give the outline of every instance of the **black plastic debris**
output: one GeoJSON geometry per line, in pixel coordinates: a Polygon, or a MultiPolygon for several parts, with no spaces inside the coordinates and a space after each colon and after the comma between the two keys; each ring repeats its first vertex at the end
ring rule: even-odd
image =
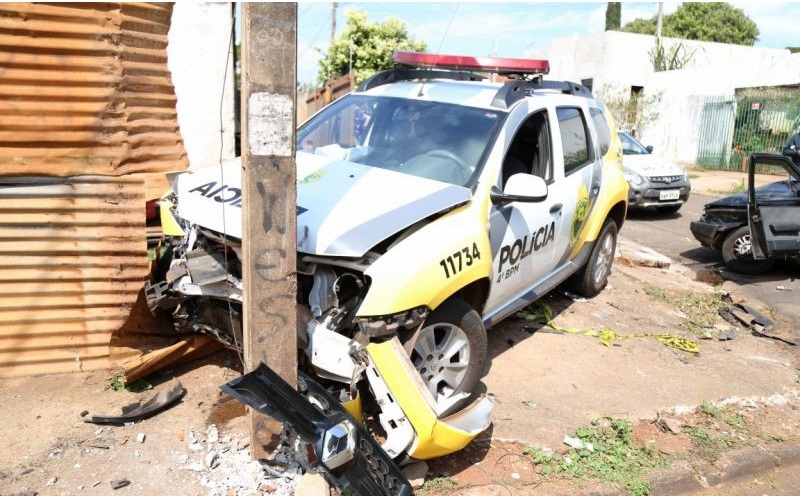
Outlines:
{"type": "Polygon", "coordinates": [[[100,424],[111,424],[120,425],[145,419],[175,404],[186,392],[179,381],[174,381],[174,385],[170,389],[161,391],[156,394],[144,402],[139,401],[135,403],[122,407],[121,413],[117,415],[103,414],[92,415],[84,420],[86,422],[100,424]]]}
{"type": "Polygon", "coordinates": [[[127,486],[130,485],[130,481],[126,479],[117,479],[119,480],[114,480],[110,482],[111,488],[114,490],[116,490],[127,486]]]}
{"type": "Polygon", "coordinates": [[[267,366],[262,363],[257,369],[223,385],[221,389],[241,402],[286,424],[314,449],[317,459],[325,470],[325,478],[342,493],[354,496],[407,496],[412,494],[412,487],[395,463],[363,426],[353,418],[335,398],[321,385],[302,373],[298,373],[298,392],[267,366]],[[348,457],[332,456],[326,464],[326,454],[335,453],[346,450],[348,457]],[[346,433],[339,428],[346,425],[346,433]]]}

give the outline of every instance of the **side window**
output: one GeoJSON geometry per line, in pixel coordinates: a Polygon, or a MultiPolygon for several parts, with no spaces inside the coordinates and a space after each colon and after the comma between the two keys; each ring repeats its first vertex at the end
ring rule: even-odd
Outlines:
{"type": "Polygon", "coordinates": [[[552,168],[550,135],[546,111],[540,111],[529,116],[519,128],[510,145],[503,163],[502,178],[502,187],[504,187],[509,177],[514,174],[521,173],[533,174],[541,177],[548,183],[552,178],[552,168]]]}
{"type": "Polygon", "coordinates": [[[591,163],[593,159],[591,147],[591,143],[584,115],[580,108],[563,107],[556,110],[559,123],[563,153],[565,171],[565,175],[569,175],[573,171],[587,164],[591,163]]]}
{"type": "Polygon", "coordinates": [[[603,112],[603,111],[597,108],[590,108],[590,114],[597,133],[598,146],[600,155],[606,155],[610,147],[611,141],[611,133],[607,123],[606,117],[603,112]]]}

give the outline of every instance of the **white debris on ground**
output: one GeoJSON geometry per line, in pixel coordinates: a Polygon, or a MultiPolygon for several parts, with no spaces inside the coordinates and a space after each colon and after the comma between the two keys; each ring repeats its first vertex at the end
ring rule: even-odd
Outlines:
{"type": "Polygon", "coordinates": [[[286,443],[281,443],[284,447],[274,456],[269,465],[251,458],[249,440],[245,437],[220,437],[217,427],[213,424],[208,427],[204,437],[198,436],[191,427],[188,433],[188,444],[186,453],[174,452],[184,469],[196,473],[202,486],[208,488],[210,496],[253,496],[267,493],[277,496],[289,496],[293,494],[298,481],[304,472],[303,465],[298,459],[295,449],[290,449],[286,443]]]}
{"type": "MultiPolygon", "coordinates": [[[[800,389],[783,387],[783,392],[774,394],[769,396],[731,397],[718,401],[710,402],[716,406],[738,406],[743,408],[758,409],[760,405],[765,406],[784,406],[790,404],[800,404],[800,389]]],[[[682,405],[671,408],[671,413],[678,415],[687,414],[695,412],[698,407],[682,405]]]]}

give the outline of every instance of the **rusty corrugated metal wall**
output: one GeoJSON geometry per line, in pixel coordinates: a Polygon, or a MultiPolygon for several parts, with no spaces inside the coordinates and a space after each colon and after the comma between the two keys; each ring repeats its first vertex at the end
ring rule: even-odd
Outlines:
{"type": "Polygon", "coordinates": [[[124,323],[149,271],[144,214],[144,182],[131,177],[83,176],[44,181],[40,178],[26,184],[8,184],[9,178],[0,178],[0,377],[86,370],[108,367],[110,334],[124,323]]]}
{"type": "Polygon", "coordinates": [[[176,98],[167,64],[167,37],[172,9],[172,4],[126,3],[0,3],[0,175],[51,175],[64,177],[89,174],[112,175],[137,174],[146,182],[148,198],[156,198],[167,189],[162,172],[186,169],[187,161],[177,122],[176,98]]]}
{"type": "Polygon", "coordinates": [[[168,188],[162,172],[186,169],[187,161],[177,122],[176,99],[167,64],[167,41],[172,4],[120,3],[0,3],[0,376],[85,370],[108,367],[109,336],[125,322],[149,271],[145,225],[145,200],[158,197],[168,188]]]}

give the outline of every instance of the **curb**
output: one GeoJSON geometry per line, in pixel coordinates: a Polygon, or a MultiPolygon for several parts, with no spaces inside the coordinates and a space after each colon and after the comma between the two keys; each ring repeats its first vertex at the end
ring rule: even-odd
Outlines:
{"type": "Polygon", "coordinates": [[[653,472],[647,477],[651,487],[651,496],[677,496],[693,494],[720,484],[733,482],[743,479],[764,474],[777,468],[800,464],[800,445],[784,442],[761,448],[745,448],[726,453],[715,464],[703,463],[693,469],[685,459],[674,462],[672,468],[653,472]],[[698,474],[699,469],[702,473],[698,474]]]}
{"type": "Polygon", "coordinates": [[[668,268],[672,264],[672,260],[666,256],[646,246],[640,244],[621,235],[617,239],[617,258],[625,260],[628,264],[645,267],[656,268],[668,268]]]}

